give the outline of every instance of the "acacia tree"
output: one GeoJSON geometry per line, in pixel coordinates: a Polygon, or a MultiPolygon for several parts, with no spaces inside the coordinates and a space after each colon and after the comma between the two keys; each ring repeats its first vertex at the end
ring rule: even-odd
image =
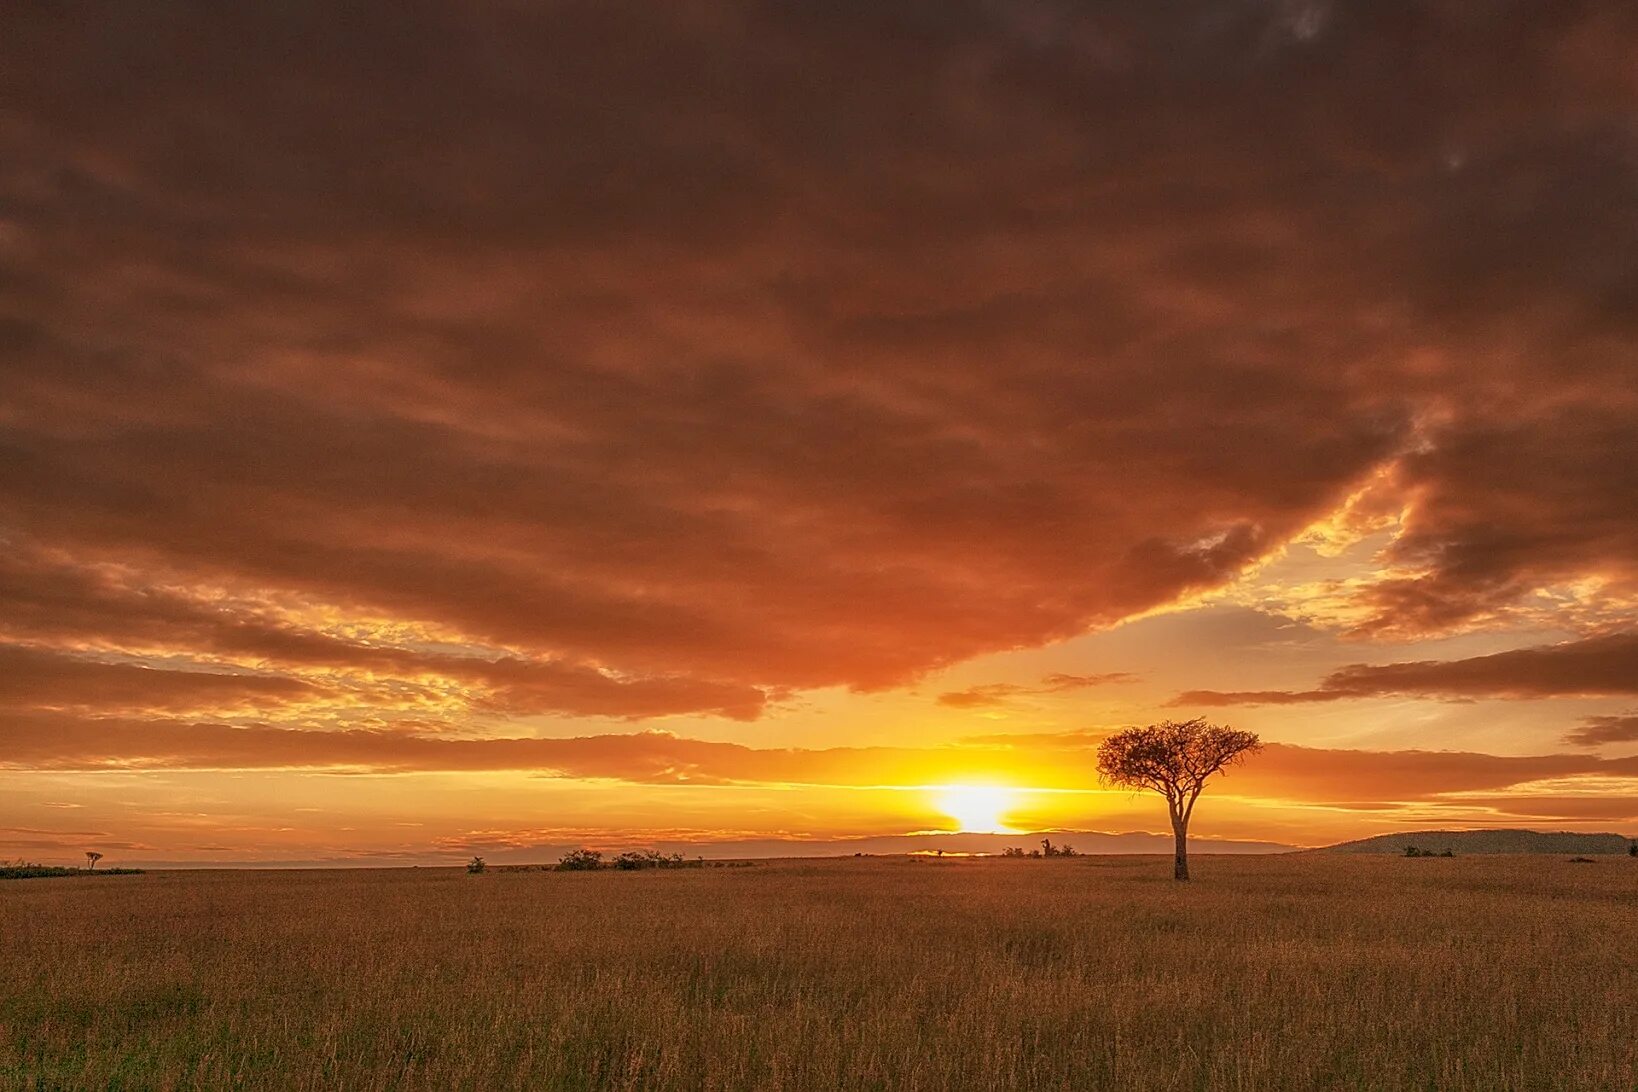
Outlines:
{"type": "Polygon", "coordinates": [[[1188,881],[1186,831],[1195,805],[1208,779],[1262,747],[1257,734],[1216,725],[1198,717],[1183,722],[1171,721],[1126,729],[1104,739],[1098,750],[1098,769],[1105,784],[1156,791],[1166,797],[1175,840],[1174,880],[1188,881]]]}
{"type": "Polygon", "coordinates": [[[86,851],[85,855],[88,861],[88,870],[94,870],[96,864],[104,855],[97,851],[86,851]]]}

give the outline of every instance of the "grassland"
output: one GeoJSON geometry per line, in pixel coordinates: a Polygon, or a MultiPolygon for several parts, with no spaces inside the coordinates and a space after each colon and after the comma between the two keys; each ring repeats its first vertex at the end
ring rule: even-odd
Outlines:
{"type": "Polygon", "coordinates": [[[1616,858],[1585,865],[1545,857],[1436,860],[1302,855],[1195,859],[1196,883],[1173,885],[1165,860],[1127,857],[1047,861],[866,859],[768,863],[760,868],[601,873],[393,871],[151,873],[103,883],[43,879],[0,886],[0,941],[8,958],[0,996],[0,1088],[592,1089],[1441,1089],[1631,1089],[1638,1085],[1638,863],[1616,858]]]}

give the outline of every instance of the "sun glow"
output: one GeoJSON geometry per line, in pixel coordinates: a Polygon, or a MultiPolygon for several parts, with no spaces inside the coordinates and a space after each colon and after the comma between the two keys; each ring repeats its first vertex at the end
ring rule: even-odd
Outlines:
{"type": "Polygon", "coordinates": [[[1008,833],[1013,830],[1004,820],[1004,816],[1017,805],[1016,793],[1008,787],[953,785],[940,788],[935,800],[935,806],[958,824],[959,831],[979,833],[1008,833]]]}

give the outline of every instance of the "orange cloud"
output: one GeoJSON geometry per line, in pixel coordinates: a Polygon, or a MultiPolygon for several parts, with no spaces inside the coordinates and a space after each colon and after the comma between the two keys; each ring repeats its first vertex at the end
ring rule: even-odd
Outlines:
{"type": "Polygon", "coordinates": [[[1375,665],[1355,664],[1330,673],[1315,690],[1274,690],[1226,692],[1201,690],[1182,693],[1168,704],[1175,706],[1220,706],[1242,704],[1292,704],[1397,695],[1410,695],[1449,698],[1524,698],[1638,695],[1638,633],[1617,633],[1451,661],[1420,661],[1375,665]]]}
{"type": "Polygon", "coordinates": [[[1565,735],[1565,742],[1580,746],[1590,747],[1616,743],[1627,743],[1638,742],[1638,714],[1592,716],[1584,719],[1581,726],[1565,735]]]}
{"type": "Polygon", "coordinates": [[[1057,673],[1047,675],[1035,686],[1005,683],[986,684],[961,690],[941,693],[936,700],[938,704],[955,708],[976,708],[1002,706],[1017,697],[1058,693],[1115,683],[1137,682],[1137,676],[1126,672],[1112,672],[1092,675],[1057,673]]]}
{"type": "MultiPolygon", "coordinates": [[[[557,778],[594,779],[653,785],[750,784],[856,787],[939,785],[989,778],[1040,790],[1096,790],[1096,732],[985,737],[950,747],[762,748],[690,739],[659,732],[562,738],[456,738],[370,730],[308,731],[262,725],[238,726],[170,720],[93,719],[43,714],[17,714],[0,723],[0,765],[13,769],[56,770],[159,769],[324,769],[386,772],[516,770],[557,778]]],[[[1463,752],[1328,750],[1275,743],[1216,787],[1220,795],[1365,811],[1408,802],[1440,802],[1462,794],[1494,794],[1555,779],[1638,781],[1638,758],[1601,759],[1583,754],[1501,756],[1463,752]]]]}
{"type": "Polygon", "coordinates": [[[40,650],[0,645],[0,708],[69,708],[190,711],[274,705],[323,694],[322,688],[293,678],[255,674],[161,669],[133,663],[111,663],[40,650]]]}

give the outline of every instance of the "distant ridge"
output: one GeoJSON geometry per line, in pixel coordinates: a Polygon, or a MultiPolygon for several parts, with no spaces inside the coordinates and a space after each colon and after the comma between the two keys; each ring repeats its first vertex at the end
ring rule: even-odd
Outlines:
{"type": "Polygon", "coordinates": [[[1324,847],[1323,852],[1403,854],[1408,846],[1442,853],[1446,849],[1461,854],[1627,854],[1631,839],[1615,833],[1545,832],[1523,829],[1431,830],[1386,834],[1324,847]]]}

